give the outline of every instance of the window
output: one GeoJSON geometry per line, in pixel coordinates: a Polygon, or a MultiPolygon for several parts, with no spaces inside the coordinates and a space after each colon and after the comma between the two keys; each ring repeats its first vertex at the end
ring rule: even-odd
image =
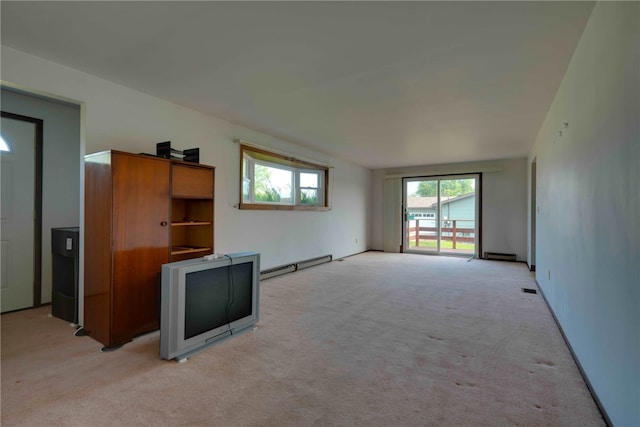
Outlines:
{"type": "Polygon", "coordinates": [[[241,209],[302,210],[328,210],[328,190],[329,168],[260,149],[251,146],[241,145],[242,174],[241,179],[241,209]]]}
{"type": "Polygon", "coordinates": [[[9,145],[4,139],[1,135],[0,138],[0,152],[11,152],[11,149],[9,145]]]}
{"type": "Polygon", "coordinates": [[[412,214],[414,217],[415,218],[425,218],[434,219],[435,217],[435,213],[416,213],[412,214]]]}

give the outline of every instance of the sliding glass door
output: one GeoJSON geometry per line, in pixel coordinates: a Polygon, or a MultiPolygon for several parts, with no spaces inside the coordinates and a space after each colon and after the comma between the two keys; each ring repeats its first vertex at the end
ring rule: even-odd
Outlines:
{"type": "Polygon", "coordinates": [[[403,180],[404,197],[403,202],[404,210],[403,231],[403,251],[417,253],[443,253],[476,256],[478,252],[478,239],[479,195],[477,191],[479,179],[478,175],[448,176],[409,178],[403,180]]]}

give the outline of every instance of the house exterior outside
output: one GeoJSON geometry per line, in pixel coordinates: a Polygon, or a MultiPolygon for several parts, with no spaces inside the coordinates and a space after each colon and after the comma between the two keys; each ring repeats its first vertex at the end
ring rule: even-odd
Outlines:
{"type": "MultiPolygon", "coordinates": [[[[456,220],[456,224],[458,228],[475,228],[475,193],[471,193],[466,195],[451,197],[441,197],[441,205],[442,227],[452,227],[452,220],[456,220]]],[[[435,227],[438,210],[437,197],[408,197],[407,205],[408,218],[412,226],[416,220],[420,220],[420,224],[429,227],[435,227]]]]}
{"type": "Polygon", "coordinates": [[[405,233],[408,247],[415,250],[434,250],[439,239],[443,245],[441,249],[450,252],[471,253],[475,252],[476,224],[475,220],[476,206],[475,192],[461,196],[447,197],[441,197],[440,206],[440,225],[437,224],[438,214],[438,197],[407,197],[407,211],[408,215],[405,233]]]}

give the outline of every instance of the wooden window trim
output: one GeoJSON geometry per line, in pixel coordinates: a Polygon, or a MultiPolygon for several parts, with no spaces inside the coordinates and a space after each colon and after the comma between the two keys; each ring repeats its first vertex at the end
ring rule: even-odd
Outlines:
{"type": "Polygon", "coordinates": [[[244,210],[268,210],[291,211],[327,211],[331,210],[330,201],[330,167],[310,162],[248,145],[240,144],[240,152],[239,203],[238,208],[244,210]],[[265,203],[248,203],[243,201],[243,191],[244,173],[243,162],[245,153],[258,160],[295,168],[296,169],[309,169],[324,172],[323,197],[324,205],[313,205],[265,203]],[[258,153],[258,156],[253,155],[258,153]]]}

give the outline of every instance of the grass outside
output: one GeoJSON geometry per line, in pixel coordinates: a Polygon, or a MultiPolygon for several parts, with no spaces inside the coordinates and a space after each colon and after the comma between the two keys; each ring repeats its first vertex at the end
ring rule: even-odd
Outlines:
{"type": "MultiPolygon", "coordinates": [[[[418,243],[420,248],[427,248],[436,249],[437,245],[437,240],[422,240],[418,243]]],[[[456,245],[456,250],[467,250],[471,251],[475,250],[475,244],[471,243],[464,243],[458,242],[456,245]]],[[[441,249],[453,249],[453,241],[441,241],[441,249]]],[[[415,239],[409,243],[409,248],[416,248],[415,239]]]]}

